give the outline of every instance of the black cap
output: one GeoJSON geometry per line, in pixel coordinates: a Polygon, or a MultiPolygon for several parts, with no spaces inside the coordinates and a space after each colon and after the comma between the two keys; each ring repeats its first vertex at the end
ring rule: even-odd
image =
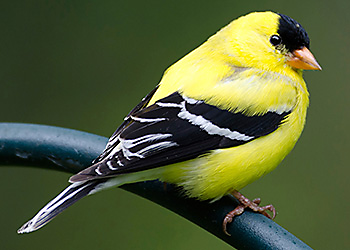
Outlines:
{"type": "Polygon", "coordinates": [[[279,14],[280,18],[279,19],[279,24],[277,33],[278,33],[282,40],[282,44],[284,45],[287,50],[291,52],[297,49],[301,49],[301,48],[305,47],[309,49],[310,41],[306,31],[305,30],[300,24],[293,19],[285,15],[281,14],[279,14]]]}

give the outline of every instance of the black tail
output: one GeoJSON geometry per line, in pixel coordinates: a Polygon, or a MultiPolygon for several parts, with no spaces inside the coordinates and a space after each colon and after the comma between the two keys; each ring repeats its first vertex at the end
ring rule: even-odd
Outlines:
{"type": "Polygon", "coordinates": [[[104,188],[102,188],[107,181],[106,179],[101,179],[97,180],[83,182],[78,182],[74,183],[69,186],[62,192],[45,206],[29,221],[22,226],[17,232],[20,233],[28,233],[36,230],[42,227],[52,220],[56,216],[64,210],[78,201],[82,198],[88,195],[96,192],[104,188]]]}

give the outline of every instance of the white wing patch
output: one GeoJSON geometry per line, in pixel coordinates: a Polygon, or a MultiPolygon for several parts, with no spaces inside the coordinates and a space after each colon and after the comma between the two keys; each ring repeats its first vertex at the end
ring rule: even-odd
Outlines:
{"type": "Polygon", "coordinates": [[[186,110],[186,103],[193,104],[191,105],[203,103],[203,101],[193,99],[182,95],[182,97],[184,100],[181,104],[173,103],[166,103],[156,102],[157,105],[161,107],[170,107],[181,108],[180,112],[178,113],[178,117],[185,120],[189,121],[191,124],[199,126],[201,129],[205,130],[208,134],[213,135],[217,135],[226,137],[232,140],[248,141],[254,138],[254,137],[243,134],[236,131],[232,131],[227,128],[221,128],[203,117],[199,115],[195,115],[186,110]]]}
{"type": "Polygon", "coordinates": [[[177,142],[165,141],[164,142],[160,142],[155,144],[153,144],[142,149],[143,150],[138,151],[138,153],[144,156],[148,156],[146,155],[149,154],[155,151],[159,151],[166,148],[174,146],[177,146],[177,142]]]}
{"type": "Polygon", "coordinates": [[[159,140],[165,139],[170,137],[173,135],[171,134],[164,134],[158,133],[160,134],[151,134],[147,135],[134,139],[123,140],[123,143],[126,148],[130,148],[138,145],[143,143],[152,142],[159,140]]]}
{"type": "Polygon", "coordinates": [[[169,120],[166,118],[141,118],[133,116],[130,116],[131,119],[142,123],[157,122],[163,121],[165,120],[169,120]]]}
{"type": "Polygon", "coordinates": [[[107,161],[106,164],[110,170],[114,171],[118,169],[117,167],[113,167],[112,163],[110,162],[112,161],[107,161]]]}
{"type": "Polygon", "coordinates": [[[289,105],[285,104],[280,106],[279,106],[275,108],[273,107],[272,107],[267,111],[274,112],[280,115],[286,112],[288,112],[292,111],[293,107],[289,105]]]}
{"type": "Polygon", "coordinates": [[[98,175],[102,175],[103,174],[100,170],[100,167],[97,167],[95,170],[95,171],[98,175]]]}
{"type": "Polygon", "coordinates": [[[176,108],[182,108],[182,105],[181,104],[173,103],[168,103],[156,102],[155,104],[161,107],[165,107],[176,108]]]}
{"type": "Polygon", "coordinates": [[[226,128],[221,128],[203,117],[199,115],[195,115],[186,110],[186,101],[190,104],[199,104],[204,102],[202,101],[194,100],[194,99],[186,97],[183,96],[185,101],[181,102],[181,110],[178,114],[178,117],[185,120],[189,121],[191,124],[199,126],[201,129],[205,130],[208,134],[213,135],[217,135],[226,137],[232,140],[248,141],[254,138],[254,137],[243,134],[236,131],[231,131],[230,129],[226,128]]]}

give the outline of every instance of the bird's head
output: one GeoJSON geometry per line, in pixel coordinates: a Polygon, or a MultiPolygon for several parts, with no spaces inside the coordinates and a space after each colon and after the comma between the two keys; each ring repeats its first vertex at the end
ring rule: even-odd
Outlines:
{"type": "Polygon", "coordinates": [[[251,67],[260,69],[280,72],[293,70],[299,72],[303,69],[308,70],[321,70],[321,68],[312,54],[309,49],[310,41],[305,29],[297,22],[288,16],[267,11],[268,12],[255,12],[239,18],[232,22],[211,38],[209,39],[209,43],[214,43],[226,60],[230,61],[235,65],[243,67],[251,67]]]}

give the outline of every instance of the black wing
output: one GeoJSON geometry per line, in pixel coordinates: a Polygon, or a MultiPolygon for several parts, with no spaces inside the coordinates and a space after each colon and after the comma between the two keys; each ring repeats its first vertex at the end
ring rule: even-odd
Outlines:
{"type": "Polygon", "coordinates": [[[122,128],[110,138],[108,145],[99,162],[70,178],[72,182],[81,181],[90,179],[107,177],[145,170],[191,159],[204,154],[211,150],[238,146],[275,131],[291,111],[280,113],[270,111],[262,115],[248,116],[241,113],[222,110],[205,102],[192,99],[175,92],[150,106],[131,113],[122,128]]]}

